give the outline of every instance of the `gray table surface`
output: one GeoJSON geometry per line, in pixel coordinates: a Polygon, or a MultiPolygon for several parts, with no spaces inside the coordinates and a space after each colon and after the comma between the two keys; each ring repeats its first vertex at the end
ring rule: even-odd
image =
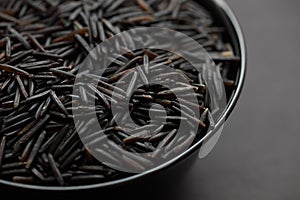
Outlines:
{"type": "Polygon", "coordinates": [[[182,199],[187,194],[189,200],[240,200],[290,200],[300,199],[300,119],[299,115],[300,109],[300,67],[299,63],[300,53],[300,0],[226,0],[234,11],[242,26],[245,35],[248,48],[248,70],[246,83],[243,94],[228,123],[218,144],[212,153],[204,160],[199,160],[188,173],[179,184],[183,189],[177,195],[178,199],[182,199]]]}
{"type": "MultiPolygon", "coordinates": [[[[118,199],[146,199],[150,197],[154,199],[191,200],[289,200],[300,199],[300,116],[300,67],[299,63],[300,57],[300,0],[227,0],[239,19],[246,37],[248,49],[248,70],[246,84],[241,98],[230,118],[219,142],[211,154],[203,160],[197,160],[193,166],[187,169],[187,173],[174,181],[162,181],[158,178],[146,185],[140,184],[141,191],[136,191],[119,192],[115,189],[115,195],[121,197],[118,199]],[[138,198],[133,198],[136,193],[144,193],[138,198]]],[[[86,198],[93,198],[98,196],[86,196],[86,198]]],[[[103,195],[97,198],[106,199],[103,195]]]]}

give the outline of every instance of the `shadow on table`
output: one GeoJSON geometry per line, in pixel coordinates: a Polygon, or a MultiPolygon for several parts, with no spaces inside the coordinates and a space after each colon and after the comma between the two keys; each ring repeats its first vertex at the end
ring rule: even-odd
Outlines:
{"type": "Polygon", "coordinates": [[[155,200],[162,199],[171,199],[173,200],[178,199],[177,193],[182,191],[181,184],[179,184],[193,164],[197,156],[195,153],[185,160],[165,171],[154,174],[128,184],[111,188],[103,190],[99,189],[68,192],[53,192],[35,191],[21,190],[17,188],[10,188],[3,186],[0,189],[1,194],[11,198],[15,197],[30,198],[40,198],[65,199],[76,198],[81,197],[81,199],[86,200],[89,198],[94,199],[102,199],[100,200],[110,199],[110,200],[114,199],[118,200],[125,199],[136,200],[134,199],[142,200],[151,199],[155,200]]]}

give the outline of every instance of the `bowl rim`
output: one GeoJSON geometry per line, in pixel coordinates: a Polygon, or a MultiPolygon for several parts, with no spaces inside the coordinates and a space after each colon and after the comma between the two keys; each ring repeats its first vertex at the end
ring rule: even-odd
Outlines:
{"type": "Polygon", "coordinates": [[[45,186],[31,185],[20,183],[16,183],[9,181],[0,179],[0,186],[2,184],[7,186],[14,187],[22,189],[27,189],[41,191],[77,191],[82,190],[97,189],[115,186],[124,184],[138,179],[151,174],[156,173],[173,165],[179,162],[196,151],[196,150],[200,148],[202,143],[208,139],[215,134],[216,130],[223,125],[221,122],[226,120],[229,116],[233,110],[241,94],[244,83],[246,76],[246,47],[245,42],[244,35],[241,28],[239,23],[234,13],[229,6],[224,0],[211,0],[211,4],[212,3],[223,12],[230,22],[236,37],[238,45],[240,51],[241,63],[240,70],[238,76],[237,83],[238,83],[233,95],[230,100],[225,111],[222,115],[220,119],[216,124],[216,128],[212,131],[208,132],[203,138],[187,150],[181,154],[169,161],[157,167],[139,174],[134,175],[117,180],[89,185],[75,186],[45,186]]]}

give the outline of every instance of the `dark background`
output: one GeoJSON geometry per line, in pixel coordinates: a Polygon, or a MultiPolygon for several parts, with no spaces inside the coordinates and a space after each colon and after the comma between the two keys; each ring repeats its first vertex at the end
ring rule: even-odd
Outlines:
{"type": "MultiPolygon", "coordinates": [[[[243,93],[237,106],[228,121],[220,141],[209,156],[203,160],[198,160],[190,167],[182,166],[187,172],[182,175],[178,176],[170,171],[169,176],[159,175],[148,180],[138,183],[138,187],[117,188],[107,194],[100,191],[96,193],[81,192],[77,195],[83,195],[85,199],[138,199],[197,200],[291,200],[300,199],[300,109],[300,63],[300,0],[227,0],[240,22],[244,31],[248,48],[248,69],[246,82],[243,93]]],[[[30,192],[23,195],[31,196],[37,193],[30,192]]]]}
{"type": "Polygon", "coordinates": [[[300,199],[300,119],[299,115],[300,107],[300,38],[300,0],[226,0],[239,20],[245,34],[248,50],[248,69],[246,83],[241,99],[230,118],[219,142],[214,150],[206,159],[197,161],[187,174],[178,184],[178,189],[173,190],[176,194],[173,199],[204,200],[279,200],[300,199]]]}

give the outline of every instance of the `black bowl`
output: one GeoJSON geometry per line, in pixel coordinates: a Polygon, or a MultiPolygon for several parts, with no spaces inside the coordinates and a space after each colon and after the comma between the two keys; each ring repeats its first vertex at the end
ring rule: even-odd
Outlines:
{"type": "Polygon", "coordinates": [[[206,134],[207,135],[179,156],[151,170],[125,178],[118,180],[102,183],[92,185],[63,187],[37,186],[15,183],[3,180],[0,180],[0,183],[5,191],[11,191],[15,189],[22,191],[33,191],[37,192],[50,191],[70,192],[86,190],[95,191],[105,191],[112,190],[116,187],[122,186],[133,185],[134,188],[138,187],[137,183],[148,179],[154,176],[165,174],[169,177],[174,177],[172,178],[163,178],[171,181],[175,176],[178,178],[182,172],[186,171],[186,168],[191,165],[198,152],[206,152],[210,150],[203,148],[208,141],[216,134],[218,129],[223,125],[222,122],[228,119],[238,100],[242,90],[246,72],[246,50],[244,38],[238,22],[232,11],[224,0],[205,0],[200,3],[211,12],[215,18],[215,22],[227,28],[227,32],[225,40],[228,40],[233,46],[236,55],[241,58],[240,65],[235,70],[231,72],[233,77],[237,77],[235,81],[237,86],[228,101],[227,107],[220,120],[216,124],[216,129],[206,134]],[[179,164],[181,165],[174,167],[170,170],[169,167],[179,164]]]}

